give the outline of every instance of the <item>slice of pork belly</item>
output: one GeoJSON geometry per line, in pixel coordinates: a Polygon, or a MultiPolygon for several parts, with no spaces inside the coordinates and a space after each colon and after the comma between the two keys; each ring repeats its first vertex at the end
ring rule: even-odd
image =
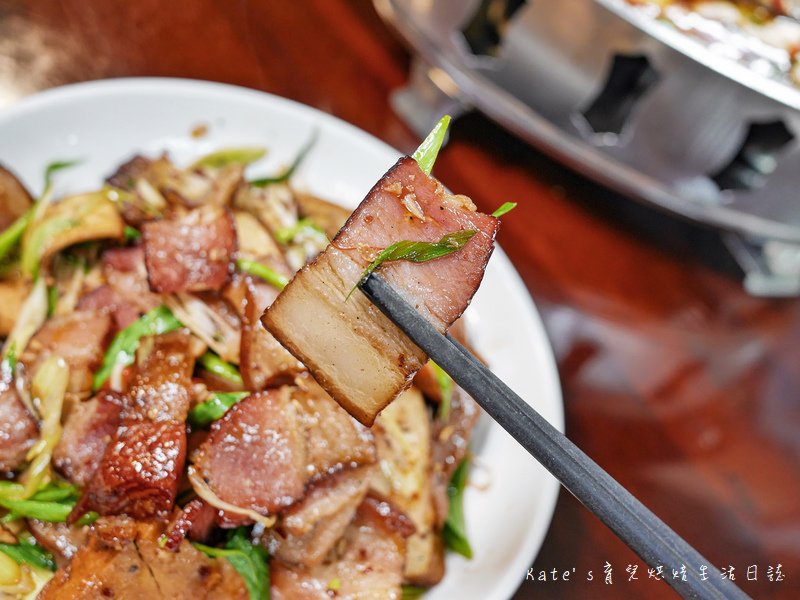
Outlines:
{"type": "Polygon", "coordinates": [[[423,264],[397,260],[380,268],[381,276],[442,333],[464,312],[478,286],[491,253],[498,224],[498,219],[477,212],[468,198],[449,194],[438,181],[422,172],[413,159],[401,158],[372,189],[328,247],[315,261],[300,271],[265,313],[262,321],[278,340],[308,367],[319,383],[351,414],[364,424],[371,425],[375,417],[409,382],[425,361],[425,355],[411,341],[359,292],[344,300],[364,270],[381,250],[400,240],[437,242],[446,234],[464,230],[478,231],[460,251],[423,264]]]}
{"type": "Polygon", "coordinates": [[[53,464],[60,473],[73,483],[82,487],[88,483],[99,465],[108,444],[117,430],[123,405],[123,395],[114,392],[103,391],[87,401],[74,402],[64,422],[61,437],[53,452],[53,464]]]}
{"type": "Polygon", "coordinates": [[[372,433],[349,415],[306,373],[296,379],[296,387],[292,391],[292,398],[297,410],[299,423],[302,429],[306,455],[306,472],[310,479],[322,477],[336,472],[344,468],[354,468],[360,465],[371,464],[376,460],[374,440],[372,433]]]}
{"type": "Polygon", "coordinates": [[[342,540],[321,565],[310,568],[289,565],[278,559],[271,561],[271,599],[276,600],[316,600],[328,599],[332,596],[346,598],[400,598],[405,556],[405,538],[413,532],[414,528],[406,518],[387,503],[369,497],[359,506],[354,520],[346,530],[342,540]],[[329,588],[335,580],[338,585],[335,591],[329,588]]]}
{"type": "Polygon", "coordinates": [[[24,464],[27,452],[34,445],[38,438],[38,426],[36,421],[23,404],[11,382],[0,380],[0,476],[15,471],[24,464]]]}
{"type": "Polygon", "coordinates": [[[169,333],[143,338],[137,352],[136,366],[128,393],[129,400],[125,417],[135,419],[143,419],[155,421],[172,420],[182,422],[186,420],[190,403],[191,376],[194,368],[193,339],[186,329],[181,329],[169,333]]]}
{"type": "Polygon", "coordinates": [[[140,316],[140,312],[135,304],[123,298],[119,292],[112,286],[108,284],[104,284],[83,295],[78,301],[75,310],[97,310],[111,315],[113,319],[115,332],[122,330],[131,324],[140,316]]]}
{"type": "Polygon", "coordinates": [[[69,517],[72,522],[88,511],[93,510],[103,515],[127,514],[135,518],[166,517],[171,513],[185,461],[187,443],[185,421],[190,401],[191,374],[194,366],[191,337],[184,329],[143,339],[138,350],[136,366],[119,425],[83,495],[69,517]]]}
{"type": "Polygon", "coordinates": [[[140,314],[150,311],[162,304],[162,299],[150,290],[144,256],[144,251],[142,247],[128,247],[126,248],[114,248],[108,249],[103,253],[101,261],[103,274],[107,281],[122,299],[136,306],[140,314]]]}
{"type": "Polygon", "coordinates": [[[234,222],[229,209],[209,206],[189,211],[185,214],[166,219],[144,223],[142,229],[145,260],[151,291],[165,293],[216,290],[222,288],[229,278],[231,260],[237,244],[234,222]]]}
{"type": "Polygon", "coordinates": [[[285,386],[254,394],[235,405],[218,421],[212,425],[209,436],[194,455],[194,466],[215,494],[225,502],[266,515],[273,514],[291,505],[303,496],[308,482],[343,469],[373,463],[375,459],[374,444],[371,434],[354,420],[320,389],[285,386]]]}
{"type": "Polygon", "coordinates": [[[310,487],[303,499],[282,512],[280,521],[274,531],[273,544],[270,553],[286,563],[311,567],[319,565],[341,537],[354,516],[357,508],[365,498],[374,466],[366,466],[346,470],[324,479],[310,487]]]}
{"type": "Polygon", "coordinates": [[[84,546],[88,538],[89,526],[69,525],[62,523],[53,523],[32,519],[27,519],[27,527],[40,545],[53,554],[59,567],[65,566],[74,556],[80,547],[84,546]]]}
{"type": "Polygon", "coordinates": [[[188,538],[194,541],[203,542],[207,541],[215,527],[217,515],[217,510],[198,497],[189,502],[181,509],[177,509],[176,513],[167,528],[166,535],[167,540],[163,547],[175,551],[183,539],[188,538]]]}
{"type": "Polygon", "coordinates": [[[172,509],[185,459],[186,443],[185,424],[175,421],[141,421],[126,419],[119,426],[98,467],[70,517],[72,523],[86,512],[94,510],[102,515],[128,515],[138,519],[168,516],[172,509]]]}
{"type": "Polygon", "coordinates": [[[199,448],[194,458],[195,466],[215,494],[224,501],[239,507],[248,508],[264,515],[273,514],[297,500],[303,494],[306,478],[304,470],[305,450],[297,420],[296,409],[290,398],[289,387],[254,394],[235,405],[220,419],[212,425],[208,438],[199,448]]]}
{"type": "Polygon", "coordinates": [[[271,333],[266,330],[260,320],[261,315],[277,295],[277,289],[273,295],[263,288],[274,290],[271,286],[259,284],[248,277],[244,280],[245,290],[244,311],[242,325],[240,357],[240,366],[242,377],[248,390],[259,391],[268,387],[291,382],[296,375],[304,371],[305,367],[280,344],[271,333]]]}
{"type": "Polygon", "coordinates": [[[79,549],[70,563],[58,571],[39,596],[39,600],[57,600],[99,598],[194,600],[223,598],[235,600],[247,600],[248,594],[243,579],[225,559],[210,559],[184,540],[175,553],[159,548],[158,541],[163,527],[155,523],[143,523],[123,518],[98,521],[91,529],[87,544],[79,549]]]}
{"type": "Polygon", "coordinates": [[[76,311],[66,315],[58,315],[48,319],[44,325],[32,338],[21,359],[30,373],[35,374],[38,366],[51,356],[56,355],[63,359],[69,367],[70,374],[68,392],[81,393],[90,391],[92,386],[92,374],[100,365],[112,328],[111,316],[101,311],[89,310],[87,311],[76,311]]]}

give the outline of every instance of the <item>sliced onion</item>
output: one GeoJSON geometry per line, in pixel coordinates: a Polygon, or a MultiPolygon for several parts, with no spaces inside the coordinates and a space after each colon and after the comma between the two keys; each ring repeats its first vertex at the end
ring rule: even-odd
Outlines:
{"type": "Polygon", "coordinates": [[[27,564],[19,565],[20,577],[15,583],[8,585],[0,585],[0,598],[16,598],[20,600],[35,600],[47,583],[55,574],[48,570],[35,567],[27,564]]]}
{"type": "Polygon", "coordinates": [[[151,213],[160,214],[166,209],[167,203],[162,194],[148,181],[144,178],[138,178],[135,184],[135,190],[139,197],[149,208],[151,213]]]}
{"type": "Polygon", "coordinates": [[[178,293],[165,297],[165,303],[179,321],[189,328],[192,332],[218,354],[223,360],[236,364],[240,363],[240,346],[241,334],[239,330],[233,327],[220,315],[200,299],[189,293],[178,293]]]}
{"type": "Polygon", "coordinates": [[[250,509],[239,507],[224,501],[215,494],[208,484],[198,472],[193,465],[189,465],[187,472],[188,478],[194,490],[200,498],[213,507],[228,513],[244,516],[267,528],[273,527],[277,519],[277,516],[264,516],[250,509]]]}
{"type": "Polygon", "coordinates": [[[51,471],[50,463],[53,451],[60,439],[62,431],[61,418],[63,404],[69,380],[69,369],[64,360],[56,356],[51,356],[41,364],[32,381],[32,394],[38,405],[42,420],[40,427],[40,439],[29,451],[26,459],[31,462],[18,481],[24,485],[23,498],[29,497],[50,477],[51,471]]]}
{"type": "Polygon", "coordinates": [[[0,551],[0,592],[6,591],[7,586],[16,586],[22,581],[22,571],[19,565],[10,557],[4,553],[0,551]]]}
{"type": "Polygon", "coordinates": [[[3,356],[7,355],[12,348],[17,357],[21,356],[35,332],[43,325],[47,317],[48,308],[47,289],[44,278],[39,278],[36,282],[27,298],[23,304],[18,317],[3,347],[3,356]]]}

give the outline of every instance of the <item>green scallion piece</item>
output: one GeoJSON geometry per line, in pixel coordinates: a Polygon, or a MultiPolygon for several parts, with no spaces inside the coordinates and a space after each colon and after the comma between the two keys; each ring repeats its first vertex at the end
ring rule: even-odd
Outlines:
{"type": "Polygon", "coordinates": [[[33,215],[33,206],[20,216],[8,227],[0,234],[0,261],[6,258],[18,245],[33,215]]]}
{"type": "Polygon", "coordinates": [[[72,510],[73,505],[54,501],[22,500],[15,500],[0,498],[0,506],[5,508],[17,518],[21,517],[38,519],[44,521],[57,523],[64,522],[72,510]]]}
{"type": "Polygon", "coordinates": [[[397,242],[384,249],[363,272],[357,284],[351,289],[346,298],[347,300],[359,285],[378,267],[386,261],[407,260],[418,263],[425,262],[451,254],[463,248],[477,232],[476,230],[462,230],[444,235],[438,242],[404,241],[397,242]]]}
{"type": "Polygon", "coordinates": [[[424,140],[413,154],[412,157],[418,164],[421,170],[427,174],[430,174],[439,152],[443,144],[451,119],[450,115],[444,115],[424,140]]]}
{"type": "Polygon", "coordinates": [[[422,587],[407,585],[403,585],[401,589],[401,600],[417,600],[422,597],[428,590],[422,587]]]}
{"type": "Polygon", "coordinates": [[[240,258],[236,260],[236,267],[241,271],[258,277],[278,289],[281,290],[285,288],[289,280],[285,276],[258,262],[248,259],[240,258]]]}
{"type": "Polygon", "coordinates": [[[250,181],[250,184],[255,187],[264,187],[268,185],[287,182],[294,174],[317,141],[318,131],[314,131],[310,139],[301,149],[290,166],[285,169],[280,173],[274,176],[260,178],[250,181]]]}
{"type": "Polygon", "coordinates": [[[0,261],[6,258],[17,246],[22,238],[36,211],[36,205],[41,199],[41,198],[49,193],[52,187],[52,178],[55,173],[59,171],[78,164],[81,161],[73,160],[68,161],[56,161],[49,164],[45,169],[44,182],[44,190],[42,194],[29,209],[0,234],[0,261]]]}
{"type": "Polygon", "coordinates": [[[466,533],[463,505],[463,497],[467,481],[468,459],[464,459],[454,471],[448,488],[449,508],[443,531],[443,535],[446,547],[469,559],[474,555],[466,533]]]}
{"type": "Polygon", "coordinates": [[[126,245],[136,241],[141,238],[141,232],[137,229],[129,225],[125,225],[124,230],[124,238],[126,245]]]}
{"type": "Polygon", "coordinates": [[[197,405],[189,412],[188,419],[191,424],[196,427],[205,427],[219,419],[235,404],[251,394],[248,392],[217,392],[212,395],[211,398],[197,405]]]}
{"type": "Polygon", "coordinates": [[[118,364],[129,365],[134,362],[136,352],[142,337],[161,334],[183,327],[181,323],[166,306],[160,306],[146,313],[136,321],[118,333],[115,337],[105,355],[101,367],[95,374],[93,382],[93,390],[98,390],[108,378],[118,364]]]}
{"type": "Polygon", "coordinates": [[[76,521],[76,524],[80,526],[90,525],[97,521],[100,517],[99,513],[92,511],[86,513],[76,521]]]}
{"type": "Polygon", "coordinates": [[[446,421],[449,416],[452,402],[453,386],[452,378],[438,365],[431,360],[431,363],[441,395],[441,401],[438,408],[438,417],[440,421],[446,421]]]}
{"type": "Polygon", "coordinates": [[[274,233],[274,237],[280,244],[287,245],[299,234],[304,231],[310,230],[317,234],[326,235],[323,229],[314,223],[309,219],[304,217],[298,220],[294,225],[279,229],[274,233]]]}
{"type": "Polygon", "coordinates": [[[210,351],[207,351],[200,357],[198,361],[203,368],[212,373],[236,384],[242,384],[243,382],[240,372],[235,366],[223,360],[217,355],[210,351]]]}
{"type": "Polygon", "coordinates": [[[56,564],[53,555],[37,544],[21,540],[16,544],[12,544],[0,543],[0,551],[7,555],[18,564],[28,564],[43,569],[54,571],[56,570],[56,564]]]}
{"type": "Polygon", "coordinates": [[[262,147],[232,147],[218,150],[208,154],[200,158],[192,164],[190,168],[211,168],[215,169],[222,168],[231,164],[237,164],[248,165],[262,158],[266,153],[266,149],[262,147]]]}
{"type": "Polygon", "coordinates": [[[506,214],[512,210],[517,207],[517,203],[511,202],[506,202],[493,212],[491,216],[498,218],[506,214]]]}

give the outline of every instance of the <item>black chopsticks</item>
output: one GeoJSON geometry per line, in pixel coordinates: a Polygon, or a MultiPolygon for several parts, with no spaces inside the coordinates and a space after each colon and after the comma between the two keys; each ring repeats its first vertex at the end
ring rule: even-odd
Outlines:
{"type": "Polygon", "coordinates": [[[372,273],[359,285],[367,297],[402,330],[468,393],[481,405],[483,409],[552,474],[578,499],[649,565],[654,568],[662,565],[667,575],[663,579],[685,598],[718,599],[749,598],[734,583],[715,574],[703,581],[690,571],[711,563],[673,531],[615,480],[508,387],[453,338],[441,334],[383,280],[372,273]],[[686,579],[669,577],[673,569],[679,572],[682,565],[687,569],[686,579]]]}

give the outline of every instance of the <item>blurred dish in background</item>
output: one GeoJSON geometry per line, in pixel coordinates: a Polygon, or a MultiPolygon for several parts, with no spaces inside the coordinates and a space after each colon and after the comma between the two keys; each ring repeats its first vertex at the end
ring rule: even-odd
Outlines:
{"type": "Polygon", "coordinates": [[[774,295],[800,293],[800,213],[795,206],[795,191],[800,183],[800,172],[795,167],[800,159],[800,88],[788,82],[796,54],[791,38],[800,30],[797,21],[753,4],[746,10],[729,2],[635,2],[624,0],[575,0],[566,4],[504,0],[417,2],[409,0],[374,0],[379,12],[404,36],[417,53],[408,86],[392,97],[396,108],[421,134],[444,112],[456,113],[475,108],[552,156],[597,181],[631,197],[692,220],[722,229],[747,275],[747,287],[754,293],[774,295]],[[766,242],[776,242],[791,258],[775,265],[762,250],[766,242]],[[746,33],[756,28],[756,15],[764,15],[762,38],[746,33]],[[697,34],[689,36],[675,25],[678,21],[697,34]],[[720,37],[713,41],[703,31],[714,30],[720,37]],[[729,19],[713,21],[715,11],[729,19]]]}
{"type": "Polygon", "coordinates": [[[776,80],[800,86],[800,64],[797,59],[800,48],[800,23],[795,19],[800,13],[800,3],[788,1],[750,0],[700,0],[692,1],[670,0],[627,0],[630,5],[668,26],[686,34],[712,52],[729,59],[737,61],[758,73],[776,80]]]}

